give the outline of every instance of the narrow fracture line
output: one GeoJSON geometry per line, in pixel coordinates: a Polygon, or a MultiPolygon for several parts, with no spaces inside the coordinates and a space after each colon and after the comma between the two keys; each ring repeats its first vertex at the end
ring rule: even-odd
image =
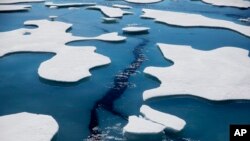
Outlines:
{"type": "Polygon", "coordinates": [[[99,123],[98,118],[97,111],[103,109],[107,110],[107,111],[124,119],[127,120],[128,117],[114,110],[114,102],[121,97],[122,94],[124,93],[128,86],[129,79],[132,74],[136,73],[136,71],[146,59],[145,55],[143,53],[144,46],[146,46],[147,45],[149,41],[143,38],[141,43],[140,43],[134,48],[133,53],[135,59],[131,62],[129,67],[125,68],[122,72],[115,76],[114,81],[114,86],[108,90],[106,94],[99,100],[96,102],[91,111],[91,117],[89,125],[89,128],[91,135],[87,138],[97,140],[102,140],[100,136],[101,132],[98,128],[99,123]]]}

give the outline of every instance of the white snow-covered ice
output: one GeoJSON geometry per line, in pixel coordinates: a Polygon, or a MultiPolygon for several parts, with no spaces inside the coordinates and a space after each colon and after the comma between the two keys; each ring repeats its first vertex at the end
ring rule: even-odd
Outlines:
{"type": "Polygon", "coordinates": [[[143,95],[143,99],[146,100],[151,98],[164,96],[175,95],[191,95],[204,98],[211,100],[220,100],[243,99],[250,99],[250,59],[248,55],[249,51],[240,48],[232,47],[224,47],[208,51],[203,51],[195,49],[189,46],[177,45],[166,44],[158,43],[158,45],[165,58],[173,61],[175,63],[169,67],[147,67],[143,72],[157,78],[161,83],[160,87],[144,91],[143,95]]]}
{"type": "Polygon", "coordinates": [[[53,137],[58,131],[59,128],[57,123],[53,117],[48,115],[36,114],[35,114],[23,112],[22,113],[0,116],[0,140],[3,141],[50,141],[53,137]]]}
{"type": "Polygon", "coordinates": [[[140,27],[134,26],[130,26],[128,27],[122,28],[123,32],[130,33],[136,33],[145,32],[149,32],[147,31],[151,28],[147,27],[140,27]]]}
{"type": "Polygon", "coordinates": [[[124,9],[131,9],[132,7],[127,5],[113,4],[112,7],[124,9]]]}
{"type": "Polygon", "coordinates": [[[26,11],[30,9],[31,7],[31,5],[0,5],[0,12],[6,12],[21,11],[26,11]]]}
{"type": "Polygon", "coordinates": [[[144,116],[145,118],[154,122],[162,125],[167,129],[171,129],[175,131],[180,131],[185,127],[186,123],[184,120],[176,116],[169,114],[158,111],[153,109],[146,105],[142,105],[140,109],[140,111],[144,116]]]}
{"type": "Polygon", "coordinates": [[[125,127],[124,125],[123,131],[124,133],[128,132],[129,133],[146,134],[156,134],[162,132],[163,132],[163,131],[165,127],[163,125],[153,122],[142,117],[133,116],[129,116],[128,123],[125,127]]]}
{"type": "Polygon", "coordinates": [[[77,47],[67,47],[58,51],[56,55],[52,58],[44,62],[42,62],[38,70],[39,76],[44,77],[42,78],[49,79],[55,81],[71,82],[75,82],[78,81],[83,78],[91,76],[91,74],[88,70],[94,67],[103,65],[111,63],[111,61],[109,58],[99,54],[95,53],[95,47],[87,46],[83,47],[85,48],[77,47]]]}
{"type": "Polygon", "coordinates": [[[235,31],[244,35],[250,37],[250,26],[243,25],[237,24],[233,22],[224,20],[210,18],[197,14],[184,13],[178,12],[167,11],[148,9],[143,9],[144,14],[140,17],[146,18],[150,18],[154,19],[158,22],[160,22],[171,25],[186,27],[211,27],[218,28],[229,29],[235,31]]]}
{"type": "Polygon", "coordinates": [[[22,3],[28,3],[39,2],[43,2],[46,0],[1,0],[0,3],[1,4],[9,4],[22,3]]]}
{"type": "Polygon", "coordinates": [[[118,8],[110,7],[101,5],[98,5],[94,6],[90,6],[86,8],[89,9],[94,9],[99,10],[105,15],[111,18],[120,18],[124,16],[122,15],[130,14],[134,14],[131,12],[127,11],[120,9],[122,8],[118,8]]]}
{"type": "Polygon", "coordinates": [[[155,3],[163,1],[164,0],[124,0],[127,2],[141,4],[146,4],[155,3]]]}
{"type": "Polygon", "coordinates": [[[250,6],[250,1],[246,0],[200,0],[203,1],[205,3],[210,4],[216,6],[226,6],[240,8],[249,8],[250,6]]]}
{"type": "Polygon", "coordinates": [[[53,6],[60,7],[58,8],[63,7],[72,7],[87,6],[92,6],[97,4],[95,3],[57,3],[49,2],[45,2],[45,5],[49,7],[53,6]]]}
{"type": "Polygon", "coordinates": [[[122,41],[126,39],[126,37],[120,36],[116,32],[103,34],[95,37],[84,37],[74,36],[70,33],[64,32],[73,25],[66,23],[57,21],[41,20],[35,20],[33,21],[26,21],[24,25],[33,25],[38,26],[38,28],[30,29],[23,28],[15,30],[4,32],[0,32],[0,57],[10,53],[23,52],[48,52],[56,54],[56,56],[47,61],[43,65],[39,67],[39,73],[41,77],[51,80],[60,81],[70,82],[74,82],[79,80],[85,77],[90,76],[89,69],[98,66],[105,65],[111,62],[108,57],[105,57],[94,52],[95,48],[91,47],[84,47],[86,48],[78,47],[69,47],[64,44],[74,41],[95,40],[99,40],[103,41],[112,42],[122,41]],[[71,69],[65,69],[65,71],[61,71],[62,67],[67,67],[70,65],[71,69]],[[82,61],[86,61],[80,63],[84,67],[77,66],[79,63],[77,60],[82,61]],[[75,54],[72,57],[69,53],[75,54]],[[62,78],[59,78],[59,73],[62,78]],[[58,75],[55,74],[58,73],[58,75]]]}

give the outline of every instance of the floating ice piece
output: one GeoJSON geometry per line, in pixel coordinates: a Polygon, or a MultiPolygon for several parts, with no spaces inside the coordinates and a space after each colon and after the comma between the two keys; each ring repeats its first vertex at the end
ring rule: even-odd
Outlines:
{"type": "Polygon", "coordinates": [[[0,5],[0,12],[4,12],[15,11],[26,11],[30,9],[31,7],[31,5],[0,5]]]}
{"type": "Polygon", "coordinates": [[[135,33],[148,32],[148,30],[151,28],[145,27],[138,27],[132,26],[134,27],[131,26],[129,27],[122,28],[123,32],[128,33],[135,33]]]}
{"type": "Polygon", "coordinates": [[[152,18],[159,22],[160,22],[171,25],[186,27],[211,27],[218,28],[229,29],[235,31],[244,35],[250,37],[250,26],[247,26],[234,23],[234,22],[216,19],[209,18],[198,14],[193,14],[177,12],[166,11],[149,9],[143,9],[144,13],[145,12],[141,17],[146,18],[152,18]]]}
{"type": "Polygon", "coordinates": [[[49,19],[53,21],[59,16],[52,16],[54,15],[50,16],[49,15],[49,19]]]}
{"type": "Polygon", "coordinates": [[[133,3],[144,4],[155,3],[163,1],[164,0],[124,0],[127,2],[133,3]]]}
{"type": "Polygon", "coordinates": [[[24,28],[6,32],[0,32],[0,57],[5,55],[9,53],[22,52],[48,52],[57,54],[56,56],[44,63],[39,68],[39,74],[41,74],[41,77],[51,80],[70,82],[77,81],[85,77],[90,76],[87,72],[92,68],[97,66],[104,65],[110,63],[109,58],[94,53],[94,48],[92,47],[81,48],[73,47],[69,47],[64,44],[75,41],[88,40],[99,40],[111,42],[123,41],[127,37],[119,36],[117,32],[104,34],[94,37],[82,37],[74,36],[70,33],[65,33],[65,31],[73,25],[58,21],[38,20],[32,21],[26,21],[24,25],[33,25],[38,26],[38,28],[32,29],[24,29],[24,28]],[[61,71],[62,67],[66,67],[64,71],[61,71]],[[56,73],[60,74],[62,78],[60,78],[56,73]],[[70,66],[72,70],[66,68],[70,66]],[[80,63],[77,60],[84,61],[80,63]],[[81,64],[81,67],[76,65],[81,64]],[[63,60],[61,62],[57,60],[63,60]],[[92,66],[89,66],[91,62],[92,66]]]}
{"type": "Polygon", "coordinates": [[[0,3],[1,4],[11,4],[20,3],[24,3],[33,2],[31,3],[36,2],[43,2],[46,0],[1,0],[0,3]]]}
{"type": "Polygon", "coordinates": [[[149,120],[147,120],[141,117],[133,116],[129,116],[129,120],[127,125],[123,128],[123,133],[129,132],[128,133],[146,134],[156,134],[162,132],[163,132],[163,131],[165,127],[163,125],[153,122],[149,120]]]}
{"type": "Polygon", "coordinates": [[[154,89],[148,90],[143,93],[143,99],[146,100],[155,97],[167,96],[172,95],[192,95],[204,98],[211,100],[220,100],[243,99],[250,99],[250,59],[248,55],[249,51],[243,49],[232,47],[224,47],[209,51],[203,51],[194,49],[189,46],[174,45],[158,43],[158,45],[165,58],[173,61],[174,62],[173,66],[167,67],[147,67],[144,71],[145,73],[153,76],[159,79],[161,83],[160,87],[154,89]]]}
{"type": "Polygon", "coordinates": [[[176,116],[161,112],[155,110],[146,105],[142,105],[141,109],[140,107],[140,111],[144,116],[145,118],[152,121],[160,124],[164,126],[165,126],[166,129],[172,129],[176,131],[181,131],[184,127],[186,123],[182,118],[181,120],[178,116],[177,118],[176,116]]]}
{"type": "Polygon", "coordinates": [[[49,6],[50,9],[57,9],[59,7],[57,6],[49,6]]]}
{"type": "Polygon", "coordinates": [[[240,18],[239,21],[249,23],[250,21],[250,17],[246,18],[240,18]]]}
{"type": "Polygon", "coordinates": [[[72,6],[76,7],[85,6],[89,6],[96,5],[96,3],[60,3],[62,4],[50,2],[45,2],[45,5],[49,7],[53,6],[60,7],[58,8],[63,7],[72,7],[72,6]]]}
{"type": "Polygon", "coordinates": [[[58,130],[58,125],[54,118],[48,115],[36,114],[35,114],[23,112],[22,113],[12,114],[10,115],[0,116],[0,140],[3,141],[50,141],[57,132],[58,130]]]}
{"type": "Polygon", "coordinates": [[[96,48],[94,47],[89,47],[87,46],[83,48],[71,47],[69,47],[62,49],[52,58],[46,61],[41,64],[38,70],[39,76],[46,79],[57,81],[70,82],[74,82],[78,81],[83,78],[91,76],[89,69],[93,68],[94,67],[103,65],[111,63],[110,59],[102,55],[98,54],[94,52],[96,48]]]}
{"type": "Polygon", "coordinates": [[[112,7],[124,9],[131,9],[132,7],[127,5],[113,4],[112,7]]]}
{"type": "Polygon", "coordinates": [[[103,18],[103,22],[108,23],[114,23],[118,21],[118,19],[117,18],[113,18],[103,17],[102,20],[103,18]]]}
{"type": "Polygon", "coordinates": [[[244,0],[202,0],[204,3],[211,4],[215,6],[226,6],[240,8],[249,8],[250,6],[250,1],[244,0]]]}
{"type": "Polygon", "coordinates": [[[111,7],[99,5],[95,5],[97,6],[89,6],[88,9],[95,9],[99,10],[105,15],[112,18],[121,18],[123,15],[128,14],[133,14],[132,12],[121,10],[123,9],[111,7]]]}

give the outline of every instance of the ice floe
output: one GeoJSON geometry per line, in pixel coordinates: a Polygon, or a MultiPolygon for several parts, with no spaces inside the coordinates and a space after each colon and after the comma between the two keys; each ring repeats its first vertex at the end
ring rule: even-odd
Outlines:
{"type": "Polygon", "coordinates": [[[148,90],[143,93],[143,99],[146,100],[155,97],[167,96],[172,95],[192,95],[204,98],[211,100],[220,100],[243,99],[250,99],[250,59],[248,55],[250,53],[247,50],[234,47],[224,47],[209,51],[203,51],[194,49],[189,46],[174,45],[166,44],[159,43],[158,45],[165,58],[173,61],[174,62],[173,66],[167,67],[147,67],[144,72],[157,78],[161,83],[160,87],[154,89],[148,90]]]}
{"type": "Polygon", "coordinates": [[[10,53],[23,52],[48,52],[57,54],[52,58],[45,63],[42,63],[43,65],[39,67],[39,74],[41,74],[41,77],[51,80],[70,82],[77,81],[85,77],[89,76],[89,69],[97,66],[104,65],[110,63],[109,57],[105,57],[94,52],[95,48],[91,47],[81,48],[83,47],[69,47],[64,44],[74,41],[89,40],[99,40],[111,42],[123,41],[127,37],[119,36],[117,32],[104,34],[94,37],[82,37],[74,36],[70,33],[65,33],[65,31],[73,25],[66,23],[57,21],[41,20],[35,20],[33,21],[27,21],[23,24],[28,25],[34,25],[39,27],[34,29],[29,29],[23,28],[11,31],[4,32],[0,32],[0,57],[10,53]],[[66,68],[64,71],[60,71],[61,67],[66,67],[70,66],[71,70],[66,68]],[[56,72],[61,75],[62,78],[60,79],[56,72]],[[76,61],[86,61],[80,63],[76,61]],[[76,66],[80,64],[83,66],[76,66]],[[80,78],[76,78],[77,75],[80,78]],[[92,65],[91,67],[90,62],[92,65]],[[89,68],[85,67],[88,66],[89,68]]]}
{"type": "Polygon", "coordinates": [[[165,129],[169,129],[173,131],[181,131],[184,127],[186,123],[185,121],[173,115],[167,114],[168,113],[163,113],[153,109],[148,106],[144,105],[140,108],[140,111],[144,117],[138,116],[140,117],[134,116],[129,116],[129,118],[128,122],[126,126],[124,126],[123,131],[124,135],[129,139],[136,138],[139,140],[145,140],[142,136],[149,135],[155,135],[151,137],[154,137],[151,139],[147,139],[150,140],[155,140],[153,139],[161,134],[159,133],[163,133],[165,129]]]}
{"type": "Polygon", "coordinates": [[[1,0],[0,3],[1,4],[9,4],[22,3],[35,2],[43,2],[46,0],[1,0]]]}
{"type": "Polygon", "coordinates": [[[205,3],[214,5],[215,6],[227,6],[231,7],[244,8],[249,8],[250,6],[250,1],[246,0],[200,0],[203,1],[205,3]]]}
{"type": "Polygon", "coordinates": [[[134,26],[130,26],[128,27],[122,28],[123,32],[128,33],[135,33],[148,32],[148,30],[151,28],[145,27],[138,27],[134,26]]]}
{"type": "Polygon", "coordinates": [[[133,3],[144,4],[155,3],[163,1],[164,0],[124,0],[127,2],[133,3]]]}
{"type": "Polygon", "coordinates": [[[117,20],[119,19],[115,18],[104,17],[102,18],[104,23],[115,23],[119,21],[117,20]]]}
{"type": "Polygon", "coordinates": [[[145,118],[152,121],[156,123],[158,123],[164,126],[166,127],[164,128],[171,129],[177,131],[179,131],[183,129],[186,123],[184,120],[179,118],[179,117],[169,114],[158,111],[153,109],[146,105],[142,105],[141,109],[140,107],[140,111],[144,116],[145,118]]]}
{"type": "Polygon", "coordinates": [[[132,7],[127,5],[113,4],[112,7],[124,9],[131,9],[132,7]]]}
{"type": "Polygon", "coordinates": [[[198,14],[194,14],[177,12],[166,11],[149,9],[143,9],[144,14],[140,17],[147,18],[151,18],[156,20],[156,21],[171,25],[186,27],[211,27],[218,28],[229,29],[235,31],[244,35],[250,37],[250,26],[247,26],[234,23],[234,22],[216,19],[206,17],[198,14]]]}
{"type": "Polygon", "coordinates": [[[17,11],[26,11],[30,9],[31,7],[31,5],[0,5],[0,12],[4,12],[17,11]]]}
{"type": "Polygon", "coordinates": [[[125,133],[129,133],[146,134],[156,134],[162,132],[163,132],[163,131],[165,127],[163,125],[153,122],[142,117],[133,116],[129,116],[128,123],[123,129],[124,134],[125,133]]]}
{"type": "Polygon", "coordinates": [[[247,23],[250,23],[250,17],[246,18],[240,18],[239,21],[247,23]]]}
{"type": "Polygon", "coordinates": [[[102,55],[95,53],[95,47],[87,46],[83,47],[85,48],[75,47],[69,47],[62,49],[52,58],[42,63],[41,64],[38,70],[39,75],[44,78],[56,81],[70,82],[74,82],[78,81],[83,78],[91,76],[89,69],[93,68],[93,67],[111,63],[110,59],[102,55]]]}
{"type": "Polygon", "coordinates": [[[89,9],[95,9],[99,10],[105,15],[112,18],[120,18],[124,16],[122,15],[129,14],[134,14],[131,12],[123,10],[120,8],[109,7],[107,6],[97,5],[95,6],[90,6],[86,8],[89,9]]]}
{"type": "Polygon", "coordinates": [[[54,118],[52,116],[39,114],[35,114],[23,112],[22,113],[12,114],[10,115],[0,116],[0,140],[3,141],[17,141],[15,140],[22,141],[50,141],[57,132],[58,130],[58,125],[54,118]]]}
{"type": "Polygon", "coordinates": [[[95,3],[57,3],[49,2],[45,2],[45,5],[49,7],[54,6],[59,7],[57,8],[64,7],[73,7],[88,6],[92,6],[97,4],[95,3]]]}
{"type": "Polygon", "coordinates": [[[50,17],[49,15],[49,19],[53,21],[59,16],[55,16],[51,15],[50,17]]]}

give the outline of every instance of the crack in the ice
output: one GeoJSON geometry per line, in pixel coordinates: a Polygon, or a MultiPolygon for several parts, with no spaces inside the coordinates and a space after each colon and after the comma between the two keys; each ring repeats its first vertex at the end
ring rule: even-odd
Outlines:
{"type": "Polygon", "coordinates": [[[113,84],[114,84],[101,99],[97,101],[91,111],[91,117],[89,125],[89,129],[91,133],[91,134],[88,139],[101,140],[101,132],[98,128],[98,124],[99,126],[97,111],[101,109],[104,109],[111,113],[120,117],[126,120],[127,120],[128,117],[119,112],[115,110],[114,109],[114,103],[125,91],[128,87],[129,83],[128,84],[130,76],[136,73],[136,71],[146,59],[145,55],[143,53],[144,46],[146,46],[147,45],[149,41],[148,40],[143,38],[141,43],[140,43],[135,47],[133,51],[134,57],[135,58],[131,63],[129,67],[125,68],[122,72],[115,76],[113,84]]]}

